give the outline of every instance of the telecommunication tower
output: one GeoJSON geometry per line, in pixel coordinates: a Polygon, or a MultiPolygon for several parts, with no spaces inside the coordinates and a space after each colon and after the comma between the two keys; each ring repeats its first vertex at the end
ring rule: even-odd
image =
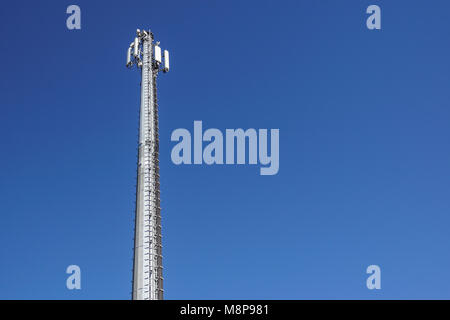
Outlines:
{"type": "Polygon", "coordinates": [[[127,61],[126,66],[131,69],[134,65],[141,70],[141,93],[137,179],[134,246],[132,300],[163,300],[162,249],[159,167],[158,107],[157,100],[156,79],[159,71],[169,72],[169,52],[164,49],[164,65],[162,62],[161,49],[158,42],[154,43],[154,37],[152,32],[138,29],[134,40],[130,45],[127,52],[127,61]]]}

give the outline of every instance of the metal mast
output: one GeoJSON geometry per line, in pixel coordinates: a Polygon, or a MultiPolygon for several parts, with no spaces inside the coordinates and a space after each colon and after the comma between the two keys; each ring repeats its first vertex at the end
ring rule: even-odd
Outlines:
{"type": "MultiPolygon", "coordinates": [[[[141,69],[141,98],[137,179],[135,225],[133,277],[132,300],[163,300],[162,249],[159,166],[158,110],[157,106],[156,79],[162,61],[159,43],[154,43],[153,34],[149,31],[142,31],[138,29],[136,38],[130,45],[127,54],[127,67],[131,68],[134,64],[141,69]]],[[[166,73],[169,69],[169,59],[167,49],[164,53],[165,66],[161,70],[166,73]]]]}

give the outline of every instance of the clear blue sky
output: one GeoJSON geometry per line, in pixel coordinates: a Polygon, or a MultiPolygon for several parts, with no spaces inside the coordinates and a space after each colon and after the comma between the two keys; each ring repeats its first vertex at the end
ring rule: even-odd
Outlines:
{"type": "Polygon", "coordinates": [[[139,72],[125,69],[125,54],[137,28],[151,28],[163,48],[171,51],[171,72],[159,77],[161,192],[162,199],[165,291],[166,299],[262,299],[347,298],[366,299],[450,298],[450,195],[450,34],[448,1],[313,0],[291,1],[194,1],[8,1],[0,5],[0,109],[0,298],[129,299],[131,289],[132,249],[139,99],[139,72]],[[171,134],[177,127],[192,130],[193,120],[202,120],[204,128],[280,128],[280,172],[274,176],[260,176],[259,166],[175,166],[171,161],[171,134]],[[78,264],[82,271],[82,291],[68,291],[65,286],[67,265],[78,264]],[[371,3],[382,6],[382,31],[368,31],[365,10],[371,3]],[[82,30],[69,32],[66,27],[66,7],[78,3],[82,12],[82,30]],[[367,290],[365,269],[373,263],[382,267],[381,291],[367,290]]]}

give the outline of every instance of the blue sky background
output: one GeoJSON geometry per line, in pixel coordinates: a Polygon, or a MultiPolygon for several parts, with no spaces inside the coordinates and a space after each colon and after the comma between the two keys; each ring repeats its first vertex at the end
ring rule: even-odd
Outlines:
{"type": "Polygon", "coordinates": [[[159,77],[161,192],[162,199],[165,291],[166,299],[380,299],[450,298],[450,232],[450,140],[450,27],[448,21],[449,1],[312,0],[290,1],[7,1],[0,8],[0,299],[129,299],[131,290],[133,230],[140,73],[125,69],[125,54],[137,28],[151,28],[163,48],[171,51],[171,72],[159,77]],[[259,165],[175,166],[170,160],[171,132],[177,128],[193,129],[193,120],[203,120],[203,128],[280,128],[280,172],[274,176],[259,176],[259,165]],[[373,3],[382,7],[382,31],[369,31],[366,27],[366,8],[373,3]],[[71,263],[82,267],[82,291],[66,290],[66,269],[71,263]],[[66,28],[66,7],[78,3],[82,12],[82,30],[72,32],[66,28]],[[365,269],[373,263],[382,267],[382,290],[367,290],[365,269]]]}

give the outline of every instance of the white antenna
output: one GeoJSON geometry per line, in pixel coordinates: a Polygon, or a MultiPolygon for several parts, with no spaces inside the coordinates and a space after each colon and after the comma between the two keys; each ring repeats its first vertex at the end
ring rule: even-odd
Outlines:
{"type": "Polygon", "coordinates": [[[134,41],[134,46],[133,44],[134,50],[134,56],[137,57],[139,52],[138,53],[139,45],[139,40],[137,36],[134,41]]]}
{"type": "Polygon", "coordinates": [[[165,73],[169,71],[169,54],[168,50],[164,50],[164,67],[163,72],[165,72],[165,73]]]}
{"type": "MultiPolygon", "coordinates": [[[[134,64],[141,69],[141,94],[139,140],[135,222],[135,232],[132,300],[163,300],[162,253],[159,167],[158,109],[156,93],[156,79],[161,65],[161,48],[153,43],[153,34],[149,31],[137,29],[137,37],[127,50],[127,67],[131,68],[134,64]],[[155,53],[153,58],[153,49],[155,53]],[[133,50],[133,56],[130,55],[133,50]]],[[[165,62],[166,66],[162,71],[168,71],[168,55],[165,50],[165,62]]]]}
{"type": "Polygon", "coordinates": [[[130,46],[127,51],[127,62],[126,66],[129,67],[131,64],[131,53],[132,47],[130,46]]]}
{"type": "Polygon", "coordinates": [[[160,63],[162,62],[161,57],[161,48],[157,45],[154,46],[155,52],[155,58],[156,62],[160,63]]]}

